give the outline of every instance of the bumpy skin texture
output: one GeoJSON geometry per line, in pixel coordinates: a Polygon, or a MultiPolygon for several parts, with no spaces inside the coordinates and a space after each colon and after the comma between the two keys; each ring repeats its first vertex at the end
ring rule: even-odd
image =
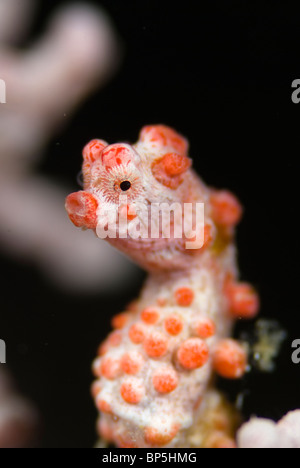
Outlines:
{"type": "Polygon", "coordinates": [[[164,239],[161,230],[159,238],[143,239],[122,238],[108,239],[110,243],[126,253],[148,271],[150,275],[138,299],[112,321],[113,331],[99,349],[99,354],[93,365],[96,380],[92,389],[96,404],[101,413],[98,428],[101,437],[121,447],[233,447],[235,417],[222,398],[211,386],[214,372],[231,379],[242,377],[247,367],[247,355],[242,346],[230,338],[234,321],[238,318],[253,318],[259,309],[258,297],[251,286],[239,283],[234,242],[234,229],[242,214],[241,206],[234,196],[226,191],[218,191],[208,188],[191,169],[192,163],[188,156],[188,144],[185,138],[163,124],[143,128],[136,145],[121,144],[109,145],[102,140],[94,140],[85,147],[83,154],[84,191],[69,195],[65,204],[70,218],[76,226],[98,230],[99,226],[107,226],[107,208],[114,209],[123,215],[127,213],[129,224],[138,220],[143,223],[148,215],[139,210],[139,204],[146,203],[149,208],[154,203],[205,203],[204,241],[199,243],[198,248],[187,249],[186,239],[176,239],[171,230],[171,238],[164,239]],[[125,188],[127,204],[118,208],[119,198],[125,188]]]}

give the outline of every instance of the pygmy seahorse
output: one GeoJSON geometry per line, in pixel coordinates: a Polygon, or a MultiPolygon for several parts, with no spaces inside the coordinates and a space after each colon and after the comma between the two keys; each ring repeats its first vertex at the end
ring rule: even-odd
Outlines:
{"type": "MultiPolygon", "coordinates": [[[[215,190],[207,187],[192,169],[192,162],[188,155],[188,142],[184,137],[165,125],[144,126],[136,145],[119,143],[111,145],[102,140],[93,140],[83,150],[83,166],[84,190],[68,195],[66,202],[66,209],[72,222],[78,227],[93,229],[101,238],[103,232],[111,233],[111,220],[118,220],[115,235],[108,235],[107,240],[130,257],[150,273],[139,298],[112,320],[113,331],[101,345],[93,367],[96,378],[92,390],[100,416],[97,427],[102,438],[119,447],[234,447],[235,415],[212,383],[215,373],[229,379],[241,378],[247,370],[247,352],[241,344],[230,338],[235,320],[253,318],[259,310],[259,296],[249,284],[238,282],[238,272],[234,242],[235,227],[242,217],[242,208],[236,197],[226,190],[215,190]],[[195,247],[188,249],[187,235],[175,236],[175,227],[188,216],[194,220],[196,204],[204,204],[204,222],[198,226],[192,221],[192,227],[203,232],[197,245],[198,233],[194,230],[195,247]],[[172,216],[170,235],[165,235],[162,219],[173,203],[182,208],[187,204],[193,207],[187,216],[184,208],[172,216]],[[149,226],[153,213],[158,236],[130,235],[130,227],[149,226]],[[128,230],[124,233],[120,227],[120,220],[126,220],[128,230]],[[162,207],[160,211],[151,211],[157,206],[162,207]]],[[[131,232],[143,232],[136,229],[131,232]]]]}

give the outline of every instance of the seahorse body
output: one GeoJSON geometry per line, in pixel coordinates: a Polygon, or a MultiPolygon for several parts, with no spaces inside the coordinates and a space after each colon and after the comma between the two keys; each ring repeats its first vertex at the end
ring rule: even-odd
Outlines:
{"type": "Polygon", "coordinates": [[[191,168],[187,140],[170,128],[163,125],[143,127],[137,143],[133,146],[121,143],[110,145],[101,140],[94,140],[85,147],[83,153],[84,190],[70,195],[66,201],[66,208],[70,218],[76,226],[95,230],[98,234],[107,228],[113,213],[128,220],[128,226],[147,225],[152,207],[158,204],[164,207],[154,220],[160,234],[155,238],[122,236],[119,229],[116,238],[107,238],[109,242],[127,254],[150,273],[139,298],[112,320],[113,331],[99,348],[99,355],[92,366],[97,379],[92,386],[97,407],[101,413],[98,426],[101,437],[121,447],[233,447],[235,415],[213,387],[214,372],[231,379],[240,377],[246,372],[247,358],[244,348],[230,338],[235,320],[239,318],[251,318],[256,315],[259,305],[258,296],[250,285],[237,282],[238,274],[234,241],[234,229],[242,214],[242,208],[231,192],[209,189],[191,168]],[[192,204],[194,216],[197,203],[205,203],[205,223],[202,227],[203,235],[196,249],[187,248],[187,237],[177,238],[174,228],[185,216],[184,203],[192,204]],[[164,238],[162,223],[163,214],[173,202],[182,205],[182,214],[174,215],[169,238],[164,238]]]}

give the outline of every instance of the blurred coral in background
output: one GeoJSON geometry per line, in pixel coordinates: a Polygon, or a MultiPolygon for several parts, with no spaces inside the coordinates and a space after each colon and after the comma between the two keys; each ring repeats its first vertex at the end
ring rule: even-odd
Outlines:
{"type": "Polygon", "coordinates": [[[274,421],[266,419],[256,418],[252,418],[248,423],[244,424],[238,432],[237,438],[238,442],[238,447],[247,449],[250,448],[300,448],[300,410],[296,410],[291,412],[290,412],[276,424],[274,421]]]}
{"type": "Polygon", "coordinates": [[[18,395],[15,390],[11,379],[2,368],[0,371],[0,448],[12,448],[32,446],[35,443],[37,434],[38,418],[37,413],[29,403],[18,395]]]}
{"type": "MultiPolygon", "coordinates": [[[[24,51],[11,46],[12,42],[21,42],[30,23],[35,4],[32,0],[0,0],[0,78],[6,82],[7,103],[0,106],[0,248],[18,258],[34,261],[59,285],[74,291],[107,291],[121,281],[124,285],[124,273],[133,268],[126,259],[92,235],[83,235],[81,231],[74,230],[64,211],[64,198],[70,190],[34,173],[35,166],[43,154],[44,148],[56,131],[60,131],[76,108],[91,92],[104,85],[117,68],[120,57],[118,41],[109,20],[103,12],[98,9],[82,4],[65,6],[55,14],[44,37],[24,51]]],[[[65,158],[71,158],[73,154],[68,154],[65,158]]]]}
{"type": "MultiPolygon", "coordinates": [[[[0,0],[0,79],[5,81],[7,94],[6,103],[0,105],[0,249],[17,260],[25,260],[36,264],[59,286],[73,292],[106,292],[120,281],[124,284],[124,273],[133,268],[127,260],[104,243],[99,242],[96,237],[74,230],[64,210],[64,200],[71,188],[58,185],[34,172],[43,155],[46,146],[56,132],[60,132],[76,109],[93,91],[103,86],[116,70],[120,60],[120,47],[111,23],[104,13],[98,9],[82,4],[65,6],[55,13],[45,34],[39,41],[27,48],[23,44],[32,21],[36,2],[32,0],[0,0]]],[[[2,365],[0,371],[0,448],[31,446],[36,442],[37,414],[30,404],[17,395],[2,365]]],[[[73,154],[66,154],[66,158],[73,158],[73,154]]]]}

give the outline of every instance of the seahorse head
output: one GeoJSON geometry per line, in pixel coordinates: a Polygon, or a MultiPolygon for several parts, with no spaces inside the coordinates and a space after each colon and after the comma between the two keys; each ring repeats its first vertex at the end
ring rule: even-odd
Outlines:
{"type": "Polygon", "coordinates": [[[78,227],[93,229],[99,237],[105,239],[150,269],[157,267],[167,269],[184,266],[184,257],[190,256],[189,249],[200,251],[213,236],[214,224],[209,218],[205,221],[201,219],[199,225],[195,225],[196,202],[203,205],[208,201],[209,191],[191,169],[192,162],[188,155],[188,141],[172,129],[163,125],[144,126],[136,144],[119,143],[110,145],[102,140],[93,140],[83,149],[83,168],[84,190],[68,195],[66,202],[66,209],[72,222],[78,227]],[[191,241],[194,235],[195,247],[191,247],[191,241]],[[187,222],[188,218],[190,222],[189,228],[187,222]]]}

